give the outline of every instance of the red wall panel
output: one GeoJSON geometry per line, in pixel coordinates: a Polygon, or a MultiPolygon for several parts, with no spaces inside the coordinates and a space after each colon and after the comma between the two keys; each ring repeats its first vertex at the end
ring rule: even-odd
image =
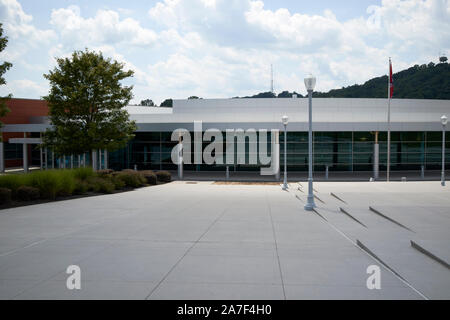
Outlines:
{"type": "MultiPolygon", "coordinates": [[[[48,114],[48,109],[47,102],[43,100],[29,99],[16,99],[14,98],[7,101],[6,104],[10,111],[6,116],[0,119],[4,124],[26,124],[30,123],[30,117],[47,116],[48,114]]],[[[5,167],[21,167],[23,163],[23,159],[10,159],[5,161],[5,167]]],[[[9,138],[23,138],[25,134],[21,133],[7,132],[2,134],[4,142],[8,142],[9,138]]],[[[31,150],[29,145],[29,155],[31,155],[31,150]]],[[[29,161],[31,164],[31,160],[29,156],[29,161]]]]}

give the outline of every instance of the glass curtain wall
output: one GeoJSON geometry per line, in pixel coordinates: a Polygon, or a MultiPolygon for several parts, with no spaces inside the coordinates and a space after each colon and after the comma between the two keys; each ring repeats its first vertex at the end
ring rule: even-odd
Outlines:
{"type": "MultiPolygon", "coordinates": [[[[324,171],[327,165],[330,171],[373,171],[375,132],[314,132],[313,158],[315,171],[324,171]]],[[[128,168],[133,169],[136,164],[138,170],[176,170],[177,166],[171,162],[171,152],[178,142],[171,141],[171,132],[139,132],[131,142],[124,148],[109,154],[109,167],[118,170],[128,168]]],[[[428,170],[437,170],[441,168],[442,132],[391,132],[391,170],[420,170],[422,165],[428,170]]],[[[308,132],[288,132],[287,141],[287,163],[289,171],[307,171],[308,159],[308,132]]],[[[235,139],[234,150],[235,165],[230,166],[231,171],[258,171],[262,164],[253,165],[248,164],[250,145],[246,137],[244,155],[239,152],[242,148],[235,139]],[[246,164],[238,164],[238,159],[245,159],[246,164]]],[[[379,155],[380,171],[386,170],[387,154],[387,132],[379,132],[378,140],[380,153],[379,155]]],[[[218,164],[212,165],[200,164],[202,165],[185,164],[184,169],[191,171],[210,171],[225,170],[225,165],[218,164]]],[[[280,130],[280,166],[283,171],[284,159],[284,133],[280,130]]],[[[446,133],[446,162],[450,164],[450,133],[446,133]]],[[[191,151],[194,152],[194,135],[191,131],[191,151]]],[[[267,152],[270,157],[270,131],[268,137],[267,152]]],[[[203,142],[202,151],[207,145],[211,142],[203,142]]],[[[222,150],[226,151],[226,142],[224,141],[222,150]]],[[[253,146],[258,150],[260,146],[253,146]]],[[[225,141],[225,132],[222,137],[225,141]]]]}

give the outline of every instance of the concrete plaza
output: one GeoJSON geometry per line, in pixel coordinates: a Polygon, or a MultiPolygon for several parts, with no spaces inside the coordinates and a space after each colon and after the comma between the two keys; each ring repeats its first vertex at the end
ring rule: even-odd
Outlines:
{"type": "Polygon", "coordinates": [[[315,184],[317,212],[306,212],[303,208],[306,197],[306,183],[291,183],[289,192],[282,191],[278,185],[226,185],[209,182],[178,182],[140,189],[130,192],[42,204],[0,211],[0,299],[450,299],[450,187],[441,187],[439,182],[373,182],[320,182],[315,184]],[[66,286],[68,265],[78,265],[81,269],[81,290],[68,290],[66,286]],[[368,290],[366,283],[368,277],[367,268],[374,264],[381,268],[381,289],[368,290]]]}

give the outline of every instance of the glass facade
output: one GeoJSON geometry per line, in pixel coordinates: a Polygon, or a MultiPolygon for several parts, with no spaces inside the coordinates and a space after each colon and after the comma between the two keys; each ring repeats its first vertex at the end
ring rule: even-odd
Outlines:
{"type": "MultiPolygon", "coordinates": [[[[314,171],[324,171],[327,165],[330,171],[369,171],[373,169],[375,132],[314,132],[313,139],[314,171]]],[[[171,132],[145,132],[137,133],[134,139],[124,148],[109,154],[109,167],[117,170],[127,168],[132,168],[136,165],[138,169],[167,170],[176,170],[177,166],[171,162],[171,152],[178,142],[171,141],[171,132]]],[[[441,169],[442,153],[442,132],[391,132],[391,170],[420,170],[422,165],[428,170],[437,170],[441,169]]],[[[287,165],[289,171],[307,171],[308,157],[308,132],[288,132],[287,139],[287,165]]],[[[235,159],[233,169],[237,171],[256,171],[263,165],[259,164],[249,164],[250,149],[259,150],[258,143],[251,148],[247,137],[244,147],[235,141],[235,159]],[[245,159],[245,164],[238,164],[238,159],[245,159]],[[240,152],[245,146],[245,153],[240,152]]],[[[385,170],[387,159],[387,132],[380,132],[378,136],[379,144],[379,170],[385,170]]],[[[183,170],[208,171],[225,170],[225,165],[219,164],[210,165],[204,164],[199,165],[185,164],[183,170]]],[[[280,165],[282,170],[284,163],[284,133],[280,131],[280,165]]],[[[450,133],[446,133],[446,153],[447,165],[450,165],[450,133]]],[[[268,133],[268,155],[270,155],[270,133],[268,133]]],[[[203,142],[203,149],[211,142],[203,142]]],[[[225,153],[226,147],[225,140],[222,147],[225,153]]],[[[191,149],[192,153],[194,149],[192,141],[191,149]]],[[[191,132],[191,141],[194,136],[191,132]]]]}

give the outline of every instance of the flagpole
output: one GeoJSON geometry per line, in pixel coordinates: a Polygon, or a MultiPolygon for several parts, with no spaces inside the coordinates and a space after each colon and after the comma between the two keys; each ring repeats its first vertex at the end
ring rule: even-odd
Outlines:
{"type": "Polygon", "coordinates": [[[390,114],[390,105],[391,99],[389,96],[388,103],[388,125],[387,144],[387,182],[391,181],[390,180],[390,164],[391,138],[391,133],[390,114]]]}
{"type": "Polygon", "coordinates": [[[391,181],[390,180],[390,163],[391,143],[391,121],[390,117],[391,99],[391,78],[390,80],[391,74],[391,58],[389,58],[389,65],[388,86],[388,116],[387,123],[388,121],[387,144],[387,182],[391,181]]]}

